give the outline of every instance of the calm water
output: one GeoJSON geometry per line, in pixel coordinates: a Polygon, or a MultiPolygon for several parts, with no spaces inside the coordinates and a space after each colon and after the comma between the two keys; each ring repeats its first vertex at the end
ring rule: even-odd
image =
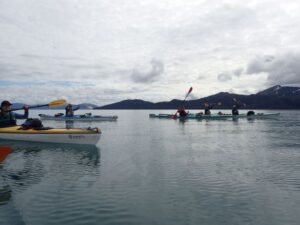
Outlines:
{"type": "MultiPolygon", "coordinates": [[[[118,115],[118,122],[74,123],[74,127],[99,126],[103,132],[102,138],[96,147],[28,143],[0,141],[0,145],[10,145],[14,150],[0,166],[0,225],[26,225],[57,224],[72,225],[107,224],[146,225],[162,224],[198,224],[221,225],[250,224],[281,225],[300,224],[300,111],[281,111],[281,116],[277,119],[254,120],[192,121],[183,122],[179,121],[147,118],[149,113],[174,111],[93,111],[93,114],[118,115]]],[[[65,127],[64,122],[43,122],[45,126],[65,127]]],[[[59,111],[31,111],[31,117],[40,113],[54,113],[59,111]]]]}

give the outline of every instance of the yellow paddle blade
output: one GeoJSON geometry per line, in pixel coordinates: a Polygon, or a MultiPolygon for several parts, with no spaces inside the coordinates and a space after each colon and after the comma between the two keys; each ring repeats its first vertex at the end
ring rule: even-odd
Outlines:
{"type": "Polygon", "coordinates": [[[66,100],[62,99],[58,99],[60,100],[56,100],[49,103],[48,104],[49,107],[56,107],[61,106],[65,104],[66,104],[66,100]]]}

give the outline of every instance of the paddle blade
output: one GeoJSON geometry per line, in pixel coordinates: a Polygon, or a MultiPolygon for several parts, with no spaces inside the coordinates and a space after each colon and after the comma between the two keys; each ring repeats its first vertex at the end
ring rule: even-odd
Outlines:
{"type": "Polygon", "coordinates": [[[57,100],[53,101],[48,104],[49,107],[58,107],[63,105],[66,104],[66,100],[62,99],[57,100]]]}
{"type": "Polygon", "coordinates": [[[193,89],[191,86],[187,94],[186,95],[185,100],[192,91],[193,89]]]}
{"type": "Polygon", "coordinates": [[[12,152],[12,148],[8,146],[1,146],[0,149],[0,162],[4,161],[8,154],[10,154],[12,152]]]}

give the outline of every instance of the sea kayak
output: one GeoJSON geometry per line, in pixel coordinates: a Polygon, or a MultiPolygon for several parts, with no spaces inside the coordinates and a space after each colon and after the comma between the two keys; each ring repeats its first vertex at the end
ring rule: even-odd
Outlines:
{"type": "Polygon", "coordinates": [[[19,126],[12,126],[14,127],[0,128],[0,139],[11,140],[25,141],[38,142],[61,143],[72,144],[76,144],[95,145],[99,141],[101,134],[101,130],[97,128],[89,128],[85,129],[79,128],[74,129],[54,128],[40,130],[30,129],[24,130],[19,126]]]}
{"type": "Polygon", "coordinates": [[[118,117],[116,116],[109,116],[91,115],[90,114],[76,115],[71,117],[61,116],[54,116],[43,114],[39,114],[40,118],[43,120],[61,121],[116,121],[118,117]]]}
{"type": "Polygon", "coordinates": [[[280,113],[258,113],[256,114],[249,115],[245,114],[236,115],[228,114],[214,114],[210,115],[196,114],[188,114],[188,115],[184,117],[179,117],[181,116],[174,117],[174,114],[149,114],[149,117],[151,118],[155,118],[174,119],[182,119],[180,120],[193,119],[199,120],[208,119],[208,120],[215,119],[230,119],[247,118],[251,119],[258,118],[270,118],[275,117],[280,115],[280,113]]]}

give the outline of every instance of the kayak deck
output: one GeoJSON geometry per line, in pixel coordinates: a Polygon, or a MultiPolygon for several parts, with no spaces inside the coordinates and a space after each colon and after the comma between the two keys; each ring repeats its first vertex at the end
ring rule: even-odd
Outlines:
{"type": "Polygon", "coordinates": [[[12,126],[14,127],[0,128],[0,139],[11,140],[29,141],[38,142],[62,143],[73,144],[86,144],[95,145],[99,140],[101,135],[101,131],[97,128],[93,128],[81,129],[82,128],[73,129],[55,128],[39,130],[32,129],[22,130],[20,126],[12,126]]]}

